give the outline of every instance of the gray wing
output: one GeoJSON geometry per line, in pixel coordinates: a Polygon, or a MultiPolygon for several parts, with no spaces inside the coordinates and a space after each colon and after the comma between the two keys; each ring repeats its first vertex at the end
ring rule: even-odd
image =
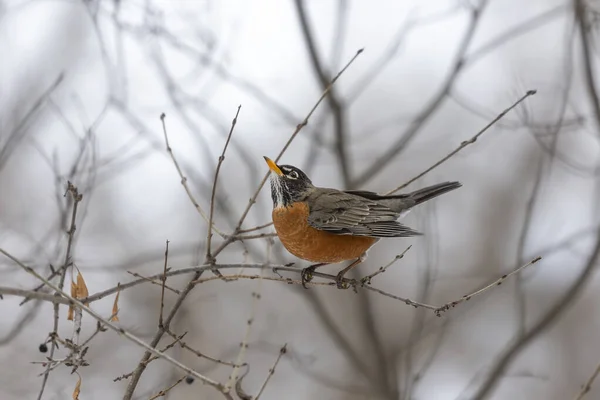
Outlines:
{"type": "Polygon", "coordinates": [[[327,231],[334,234],[360,236],[379,237],[407,237],[421,234],[398,222],[399,214],[388,207],[373,200],[333,189],[320,188],[306,198],[311,207],[308,219],[309,225],[317,229],[327,231]]]}

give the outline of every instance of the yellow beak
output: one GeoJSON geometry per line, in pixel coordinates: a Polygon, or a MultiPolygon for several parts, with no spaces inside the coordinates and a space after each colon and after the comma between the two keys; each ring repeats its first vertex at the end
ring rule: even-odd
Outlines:
{"type": "Polygon", "coordinates": [[[282,176],[283,174],[283,173],[279,167],[269,158],[265,156],[263,156],[269,167],[271,171],[275,172],[277,175],[282,176]]]}

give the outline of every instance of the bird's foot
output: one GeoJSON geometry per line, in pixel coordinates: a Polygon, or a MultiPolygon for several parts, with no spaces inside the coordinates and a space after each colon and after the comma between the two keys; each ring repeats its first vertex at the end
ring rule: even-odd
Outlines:
{"type": "Polygon", "coordinates": [[[346,279],[344,279],[345,271],[342,271],[336,275],[336,280],[335,278],[336,285],[338,289],[347,289],[351,286],[355,286],[356,282],[354,280],[350,281],[346,279]]]}
{"type": "Polygon", "coordinates": [[[313,273],[318,265],[313,265],[308,267],[307,267],[302,270],[301,275],[302,286],[306,289],[308,289],[307,285],[305,284],[313,280],[313,273]]]}

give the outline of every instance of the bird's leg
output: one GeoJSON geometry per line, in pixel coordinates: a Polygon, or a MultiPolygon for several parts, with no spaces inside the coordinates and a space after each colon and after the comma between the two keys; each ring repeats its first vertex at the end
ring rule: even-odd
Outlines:
{"type": "Polygon", "coordinates": [[[328,263],[317,263],[303,269],[301,273],[302,286],[306,289],[309,289],[306,285],[306,283],[311,281],[313,277],[312,273],[314,272],[316,268],[326,265],[328,263]]]}
{"type": "Polygon", "coordinates": [[[346,273],[355,267],[362,262],[363,262],[366,257],[365,253],[349,265],[338,273],[336,277],[336,284],[338,289],[345,289],[349,287],[343,282],[344,276],[346,273]]]}

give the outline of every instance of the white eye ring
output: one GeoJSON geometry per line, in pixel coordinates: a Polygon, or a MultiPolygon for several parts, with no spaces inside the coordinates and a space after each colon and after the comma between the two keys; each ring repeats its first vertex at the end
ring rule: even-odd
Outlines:
{"type": "Polygon", "coordinates": [[[287,176],[292,179],[294,179],[294,180],[299,178],[299,176],[297,172],[293,170],[287,175],[287,176]]]}

